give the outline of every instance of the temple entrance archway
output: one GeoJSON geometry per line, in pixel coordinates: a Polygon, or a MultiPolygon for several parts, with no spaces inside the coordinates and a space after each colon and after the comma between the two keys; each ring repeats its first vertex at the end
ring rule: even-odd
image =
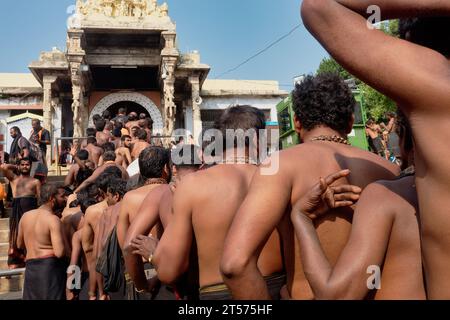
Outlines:
{"type": "MultiPolygon", "coordinates": [[[[89,123],[93,123],[93,116],[96,114],[101,114],[110,108],[115,108],[118,103],[124,102],[129,102],[141,106],[148,114],[152,118],[153,122],[153,130],[152,130],[154,134],[163,134],[164,128],[164,124],[162,116],[158,108],[151,99],[139,93],[133,92],[124,92],[120,93],[113,93],[105,97],[97,103],[90,114],[89,123]]],[[[127,112],[131,112],[130,108],[127,112]]]]}

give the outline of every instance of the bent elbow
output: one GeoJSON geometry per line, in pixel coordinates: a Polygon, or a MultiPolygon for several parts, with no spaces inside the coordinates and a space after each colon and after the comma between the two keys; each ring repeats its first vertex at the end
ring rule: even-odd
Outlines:
{"type": "Polygon", "coordinates": [[[220,265],[220,269],[221,273],[224,278],[224,280],[237,278],[244,274],[245,270],[246,270],[250,263],[250,259],[241,255],[234,253],[229,254],[225,254],[222,258],[221,264],[220,265]]]}
{"type": "Polygon", "coordinates": [[[301,17],[304,23],[307,28],[312,23],[325,11],[326,7],[326,5],[331,1],[329,0],[303,0],[300,11],[301,17]]]}

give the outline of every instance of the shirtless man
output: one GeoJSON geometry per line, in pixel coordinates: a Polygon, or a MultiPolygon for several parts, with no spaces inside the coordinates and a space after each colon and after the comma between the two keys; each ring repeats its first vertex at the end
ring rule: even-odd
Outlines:
{"type": "Polygon", "coordinates": [[[76,163],[71,166],[67,175],[64,181],[64,186],[72,186],[75,182],[78,173],[80,169],[80,165],[77,162],[78,161],[82,163],[82,166],[86,166],[86,162],[88,161],[89,157],[89,152],[86,150],[79,150],[75,156],[78,159],[76,159],[76,163]]]}
{"type": "MultiPolygon", "coordinates": [[[[102,149],[103,147],[104,153],[108,152],[112,152],[116,154],[115,160],[114,161],[118,166],[122,166],[122,164],[124,160],[121,154],[117,154],[116,151],[114,143],[110,142],[106,142],[108,143],[103,144],[102,149]]],[[[105,162],[105,161],[102,155],[99,160],[99,167],[101,167],[105,162]]]]}
{"type": "Polygon", "coordinates": [[[96,169],[98,166],[99,160],[104,151],[103,150],[103,149],[97,146],[97,141],[95,137],[88,137],[87,140],[87,145],[85,148],[89,153],[89,160],[93,162],[96,169]]]}
{"type": "MultiPolygon", "coordinates": [[[[224,149],[219,151],[222,155],[222,163],[214,167],[185,176],[177,186],[173,201],[173,216],[158,246],[153,260],[158,272],[158,276],[161,282],[170,284],[175,283],[194,261],[190,261],[189,257],[194,237],[196,242],[198,256],[200,295],[200,300],[227,300],[232,298],[230,293],[223,281],[220,269],[220,263],[226,236],[237,210],[247,194],[253,176],[257,169],[254,158],[250,152],[256,144],[258,137],[251,134],[250,130],[265,130],[265,118],[263,112],[250,106],[237,106],[227,109],[220,119],[216,128],[222,133],[224,149]],[[228,136],[229,131],[235,132],[237,130],[243,130],[250,135],[250,142],[244,143],[237,138],[228,136]],[[239,158],[239,154],[243,154],[243,158],[239,158]]],[[[258,262],[258,266],[270,287],[273,298],[278,298],[280,291],[286,280],[283,270],[279,237],[276,231],[269,233],[261,247],[262,253],[258,262]]]]}
{"type": "MultiPolygon", "coordinates": [[[[109,263],[115,262],[118,260],[112,260],[112,257],[106,256],[103,251],[108,242],[116,231],[116,227],[120,211],[120,204],[126,192],[126,181],[119,179],[112,179],[108,185],[105,197],[108,207],[101,216],[98,222],[95,230],[93,254],[97,262],[96,269],[97,282],[100,288],[102,288],[106,299],[108,300],[116,298],[116,295],[110,296],[111,290],[113,288],[105,288],[105,278],[112,276],[109,269],[104,270],[102,266],[109,261],[100,260],[103,258],[110,260],[109,263]]],[[[113,292],[118,292],[119,296],[117,296],[121,301],[123,298],[123,294],[120,294],[120,288],[114,288],[113,292]]]]}
{"type": "Polygon", "coordinates": [[[101,146],[109,141],[111,137],[111,133],[110,132],[106,133],[105,134],[106,120],[102,119],[99,119],[99,120],[95,122],[96,132],[97,145],[101,147],[101,146]]]}
{"type": "MultiPolygon", "coordinates": [[[[86,131],[86,137],[94,137],[95,139],[96,133],[96,129],[94,128],[87,128],[86,131]]],[[[87,144],[87,139],[83,139],[81,142],[81,149],[85,149],[87,147],[88,143],[87,144]]],[[[75,141],[74,144],[75,145],[79,143],[79,141],[75,141]]]]}
{"type": "Polygon", "coordinates": [[[147,135],[147,142],[151,144],[151,139],[152,133],[149,127],[149,121],[147,119],[143,119],[138,121],[138,124],[141,129],[146,131],[147,135]]]}
{"type": "Polygon", "coordinates": [[[147,142],[147,134],[145,130],[141,129],[139,129],[136,134],[136,139],[133,144],[131,152],[131,156],[133,161],[139,158],[140,153],[145,149],[151,145],[147,142]]]}
{"type": "Polygon", "coordinates": [[[374,150],[379,156],[383,156],[383,151],[384,147],[383,145],[383,141],[380,135],[382,132],[381,127],[375,123],[371,118],[366,124],[366,134],[371,140],[371,145],[374,150]]]}
{"type": "Polygon", "coordinates": [[[114,152],[109,151],[109,152],[104,153],[103,158],[105,162],[102,166],[97,168],[92,175],[81,184],[75,191],[75,193],[76,193],[87,186],[88,185],[95,182],[99,177],[101,175],[106,171],[109,169],[116,168],[120,170],[121,176],[122,179],[127,180],[129,179],[129,176],[127,172],[123,167],[116,164],[115,162],[116,156],[114,152]]]}
{"type": "MultiPolygon", "coordinates": [[[[148,236],[157,224],[161,224],[163,229],[166,229],[172,216],[172,206],[173,194],[172,190],[168,185],[164,185],[150,192],[144,200],[137,214],[129,228],[126,236],[124,250],[123,250],[127,270],[136,287],[140,290],[145,290],[149,293],[151,289],[148,284],[144,271],[144,265],[140,256],[132,252],[139,249],[132,245],[132,241],[141,235],[148,236]]],[[[185,155],[190,155],[189,161],[184,161],[175,165],[177,173],[176,183],[180,183],[184,177],[197,171],[201,165],[201,161],[198,157],[197,148],[193,145],[177,148],[175,152],[182,160],[185,155]]],[[[160,235],[154,234],[155,239],[159,239],[160,235]]],[[[144,257],[147,261],[149,257],[144,257]]]]}
{"type": "Polygon", "coordinates": [[[61,220],[54,214],[66,206],[66,194],[64,188],[49,184],[42,187],[41,200],[43,204],[40,208],[26,213],[20,222],[19,229],[19,233],[17,242],[19,247],[26,250],[27,254],[25,280],[23,294],[23,300],[65,300],[66,270],[67,264],[64,258],[68,252],[61,220]]]}
{"type": "Polygon", "coordinates": [[[19,250],[17,246],[17,239],[19,223],[24,213],[36,209],[38,205],[38,201],[40,194],[41,183],[36,179],[30,177],[31,165],[31,161],[26,158],[22,158],[17,166],[4,164],[0,166],[0,170],[10,182],[13,196],[12,210],[12,214],[10,218],[10,227],[9,242],[10,246],[8,254],[8,265],[10,269],[20,268],[24,266],[24,253],[19,250]],[[15,171],[19,174],[18,176],[15,171]]]}
{"type": "Polygon", "coordinates": [[[450,227],[450,221],[448,217],[450,205],[450,170],[448,161],[444,161],[448,152],[450,116],[450,41],[448,32],[450,25],[450,1],[428,0],[304,0],[302,10],[303,21],[309,30],[340,64],[357,77],[397,102],[410,121],[415,143],[416,183],[419,201],[422,247],[428,298],[435,299],[450,299],[450,237],[446,236],[450,227]],[[380,31],[367,28],[367,12],[370,5],[375,5],[379,7],[383,20],[400,18],[400,39],[389,36],[380,31]]]}
{"type": "Polygon", "coordinates": [[[131,143],[132,141],[131,136],[127,135],[123,135],[121,139],[121,144],[116,150],[116,155],[120,155],[121,156],[123,160],[121,164],[126,170],[130,164],[131,164],[132,160],[130,149],[131,149],[131,143]]]}
{"type": "MultiPolygon", "coordinates": [[[[382,300],[403,299],[422,300],[426,298],[422,269],[417,197],[413,173],[393,181],[379,181],[368,186],[359,199],[354,215],[350,237],[334,268],[325,255],[318,239],[314,225],[314,221],[328,210],[341,205],[351,204],[358,199],[360,189],[356,187],[330,187],[332,183],[342,177],[347,176],[350,172],[346,170],[324,179],[298,201],[291,213],[291,217],[300,245],[301,257],[307,278],[317,299],[361,299],[368,297],[382,300]],[[377,280],[382,289],[368,291],[368,271],[373,272],[374,267],[381,271],[382,277],[377,280]],[[329,199],[330,191],[336,201],[329,205],[321,199],[329,199]],[[350,203],[338,203],[344,200],[350,200],[350,203]]],[[[413,145],[411,131],[406,118],[402,114],[399,123],[402,159],[412,159],[413,145]]],[[[405,161],[404,168],[414,164],[405,161]]]]}
{"type": "MultiPolygon", "coordinates": [[[[171,179],[170,166],[170,152],[164,148],[158,147],[149,147],[143,151],[139,157],[139,165],[141,175],[145,181],[145,185],[142,187],[127,193],[122,201],[118,224],[117,225],[117,234],[120,246],[125,256],[130,253],[124,250],[125,248],[125,242],[128,230],[131,224],[137,215],[144,200],[149,194],[159,188],[159,193],[155,193],[155,199],[158,199],[157,195],[161,196],[164,192],[164,188],[160,188],[162,185],[168,188],[168,183],[171,179]]],[[[136,288],[141,291],[148,289],[146,285],[136,288]]]]}
{"type": "MultiPolygon", "coordinates": [[[[346,168],[358,173],[348,177],[350,184],[363,188],[375,181],[382,179],[393,179],[399,172],[399,168],[377,155],[348,145],[346,138],[353,125],[355,100],[347,85],[337,74],[323,74],[316,77],[309,76],[293,91],[293,107],[295,111],[295,125],[303,144],[275,154],[264,163],[254,176],[248,195],[238,211],[227,238],[222,263],[222,270],[226,284],[230,287],[234,299],[270,299],[267,288],[256,264],[260,249],[273,230],[277,227],[282,238],[287,276],[287,285],[289,293],[293,299],[314,299],[313,294],[304,275],[300,260],[298,246],[294,239],[294,233],[290,218],[291,206],[321,178],[346,168]],[[265,174],[263,170],[269,170],[278,161],[278,170],[273,174],[265,174]]],[[[344,211],[332,211],[326,216],[318,220],[317,231],[328,258],[334,263],[344,247],[351,228],[351,208],[344,211]]]]}
{"type": "Polygon", "coordinates": [[[131,129],[136,126],[140,127],[139,126],[138,123],[139,121],[138,116],[136,112],[131,112],[128,117],[128,120],[125,125],[129,132],[131,132],[131,129]]]}
{"type": "MultiPolygon", "coordinates": [[[[86,211],[82,234],[82,247],[87,259],[89,274],[89,292],[90,300],[97,300],[97,294],[96,290],[98,289],[100,299],[105,299],[103,288],[98,286],[96,274],[96,258],[93,251],[94,247],[95,231],[98,223],[105,210],[109,207],[105,196],[103,201],[89,207],[86,211]]],[[[108,186],[114,178],[118,178],[121,176],[110,174],[105,171],[96,181],[99,190],[105,195],[107,191],[108,186]]]]}

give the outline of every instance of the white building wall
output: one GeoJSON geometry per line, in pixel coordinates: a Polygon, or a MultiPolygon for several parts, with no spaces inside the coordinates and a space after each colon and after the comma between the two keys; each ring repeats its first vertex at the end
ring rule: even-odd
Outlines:
{"type": "Polygon", "coordinates": [[[278,122],[277,115],[276,105],[283,100],[281,97],[273,97],[255,96],[251,97],[239,96],[230,96],[228,97],[202,97],[204,102],[200,105],[202,110],[223,110],[227,108],[232,105],[249,105],[262,110],[271,110],[271,122],[278,122]]]}

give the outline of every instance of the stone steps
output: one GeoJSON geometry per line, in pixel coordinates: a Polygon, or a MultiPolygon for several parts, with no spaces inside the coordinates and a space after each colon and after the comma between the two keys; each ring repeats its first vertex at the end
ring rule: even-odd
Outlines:
{"type": "Polygon", "coordinates": [[[7,243],[0,243],[0,258],[2,257],[6,257],[8,254],[9,247],[9,243],[5,242],[7,243]]]}
{"type": "Polygon", "coordinates": [[[7,261],[8,263],[8,258],[7,256],[5,257],[0,257],[0,270],[7,270],[9,269],[8,265],[7,261]]]}
{"type": "Polygon", "coordinates": [[[0,219],[0,231],[5,230],[9,230],[9,219],[0,219]]]}
{"type": "Polygon", "coordinates": [[[9,230],[0,230],[0,243],[9,243],[9,230]]]}

